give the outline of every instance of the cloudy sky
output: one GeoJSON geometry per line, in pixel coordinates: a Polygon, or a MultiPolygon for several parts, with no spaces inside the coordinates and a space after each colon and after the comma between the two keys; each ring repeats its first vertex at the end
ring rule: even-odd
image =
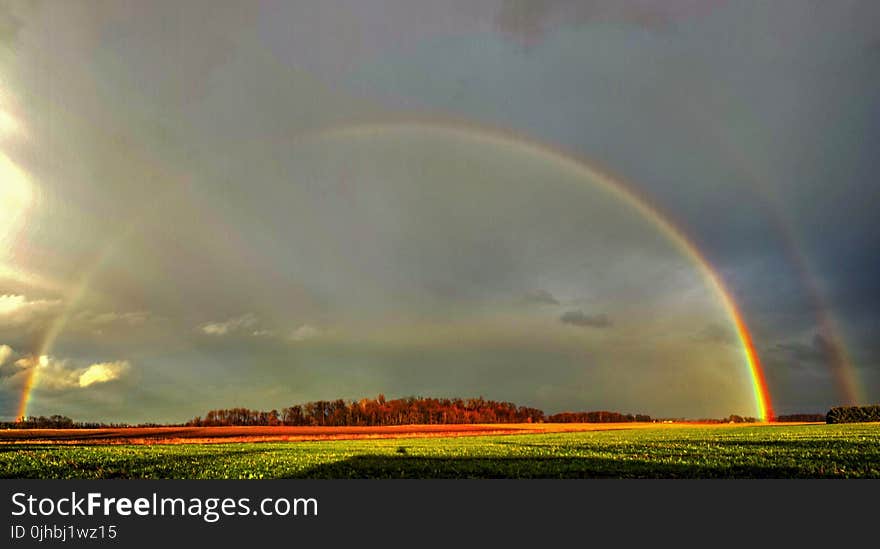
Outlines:
{"type": "Polygon", "coordinates": [[[82,420],[181,421],[216,407],[278,408],[307,400],[387,395],[481,396],[559,411],[604,409],[692,417],[756,414],[751,382],[732,319],[700,263],[661,227],[659,214],[692,242],[729,289],[752,333],[778,413],[821,412],[838,403],[880,400],[880,245],[876,151],[880,140],[880,9],[875,2],[519,1],[336,0],[317,2],[3,2],[0,14],[0,418],[14,418],[29,380],[34,381],[28,414],[60,413],[82,420]],[[602,167],[640,197],[640,206],[554,150],[602,167]]]}

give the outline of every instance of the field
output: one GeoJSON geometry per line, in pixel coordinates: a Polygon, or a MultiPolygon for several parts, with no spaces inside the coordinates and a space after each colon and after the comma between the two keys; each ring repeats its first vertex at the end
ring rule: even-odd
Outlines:
{"type": "Polygon", "coordinates": [[[836,425],[812,424],[794,425],[586,424],[461,426],[411,426],[391,428],[313,428],[202,428],[189,431],[181,429],[19,432],[0,432],[0,477],[9,478],[801,478],[880,478],[880,423],[836,425]]]}
{"type": "Polygon", "coordinates": [[[543,424],[458,424],[402,425],[367,427],[354,426],[346,427],[235,426],[223,427],[160,427],[138,428],[70,429],[18,429],[0,430],[0,443],[59,444],[156,444],[248,442],[312,441],[317,440],[342,440],[366,438],[394,438],[481,435],[580,431],[584,430],[649,427],[653,424],[543,424]]]}

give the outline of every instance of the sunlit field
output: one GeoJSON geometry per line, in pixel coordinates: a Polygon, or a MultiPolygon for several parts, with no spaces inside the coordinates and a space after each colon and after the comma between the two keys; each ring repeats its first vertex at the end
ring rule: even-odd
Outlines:
{"type": "Polygon", "coordinates": [[[275,442],[249,442],[130,444],[112,444],[8,442],[0,446],[0,476],[8,478],[489,478],[880,478],[880,423],[840,425],[770,425],[726,426],[655,425],[632,429],[596,430],[495,435],[370,438],[275,442]]]}

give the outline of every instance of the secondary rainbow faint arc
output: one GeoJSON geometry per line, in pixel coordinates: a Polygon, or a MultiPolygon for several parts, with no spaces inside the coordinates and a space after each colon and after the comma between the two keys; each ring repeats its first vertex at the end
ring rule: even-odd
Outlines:
{"type": "Polygon", "coordinates": [[[652,221],[674,244],[678,249],[695,262],[704,278],[719,297],[725,310],[732,320],[742,347],[752,386],[757,415],[762,421],[772,421],[774,417],[773,407],[764,372],[742,313],[718,274],[693,242],[662,213],[623,181],[596,165],[560,148],[535,141],[516,132],[485,127],[468,122],[428,119],[409,119],[400,121],[353,124],[321,130],[315,134],[315,139],[327,139],[384,134],[409,131],[427,133],[438,133],[504,147],[514,147],[520,150],[555,162],[599,184],[632,206],[641,214],[652,221]]]}
{"type": "MultiPolygon", "coordinates": [[[[757,415],[761,420],[771,421],[774,417],[771,399],[762,367],[742,314],[721,279],[693,242],[658,210],[621,180],[595,165],[557,147],[551,147],[514,132],[485,127],[465,122],[438,120],[413,120],[356,124],[323,129],[296,139],[304,141],[339,138],[347,136],[363,136],[404,131],[433,132],[505,147],[514,147],[521,151],[551,160],[599,184],[623,200],[656,225],[680,251],[693,260],[709,285],[716,293],[733,323],[742,347],[752,386],[757,415]]],[[[67,300],[65,309],[55,320],[42,338],[36,357],[49,353],[54,342],[63,329],[75,304],[85,292],[91,279],[114,248],[136,224],[132,223],[129,229],[110,241],[101,255],[82,276],[67,300]]],[[[25,416],[36,377],[36,368],[33,368],[24,386],[20,403],[18,417],[25,416]]]]}
{"type": "MultiPolygon", "coordinates": [[[[810,301],[817,324],[818,334],[823,335],[828,343],[827,357],[830,373],[837,383],[839,391],[847,405],[857,405],[865,402],[864,390],[853,362],[848,352],[843,334],[838,326],[830,307],[803,251],[804,245],[800,242],[794,229],[794,224],[785,208],[779,207],[779,196],[771,191],[775,185],[767,184],[770,178],[766,169],[762,170],[760,164],[756,164],[755,159],[746,157],[739,146],[731,140],[728,133],[715,123],[715,117],[698,102],[688,101],[686,106],[700,124],[700,128],[713,139],[719,150],[730,158],[732,169],[749,184],[748,189],[756,195],[752,203],[761,208],[784,244],[782,248],[789,263],[797,272],[810,301]]],[[[733,99],[726,103],[744,119],[748,119],[748,112],[737,107],[741,104],[733,99]]],[[[712,83],[712,79],[705,75],[701,82],[712,83]]]]}

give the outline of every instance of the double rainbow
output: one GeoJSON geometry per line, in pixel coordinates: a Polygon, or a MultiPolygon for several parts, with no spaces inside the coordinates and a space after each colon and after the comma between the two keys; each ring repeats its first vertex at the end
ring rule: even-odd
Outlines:
{"type": "MultiPolygon", "coordinates": [[[[593,163],[589,163],[558,147],[550,147],[519,134],[457,121],[410,118],[402,121],[358,124],[326,129],[296,138],[302,140],[332,140],[350,137],[412,132],[423,134],[439,134],[460,140],[508,148],[519,154],[532,155],[551,161],[581,178],[599,185],[627,203],[656,226],[682,254],[691,259],[708,285],[717,296],[734,327],[742,349],[744,364],[751,381],[755,406],[755,416],[764,421],[773,421],[774,414],[765,376],[750,333],[742,314],[720,277],[694,243],[647,199],[620,179],[613,176],[593,163]]],[[[101,255],[83,275],[67,297],[64,309],[45,332],[34,354],[37,357],[47,355],[67,322],[73,309],[86,291],[92,278],[116,246],[129,231],[124,231],[110,241],[101,255]]],[[[37,377],[38,368],[32,368],[23,388],[18,411],[18,417],[25,417],[37,377]]]]}

